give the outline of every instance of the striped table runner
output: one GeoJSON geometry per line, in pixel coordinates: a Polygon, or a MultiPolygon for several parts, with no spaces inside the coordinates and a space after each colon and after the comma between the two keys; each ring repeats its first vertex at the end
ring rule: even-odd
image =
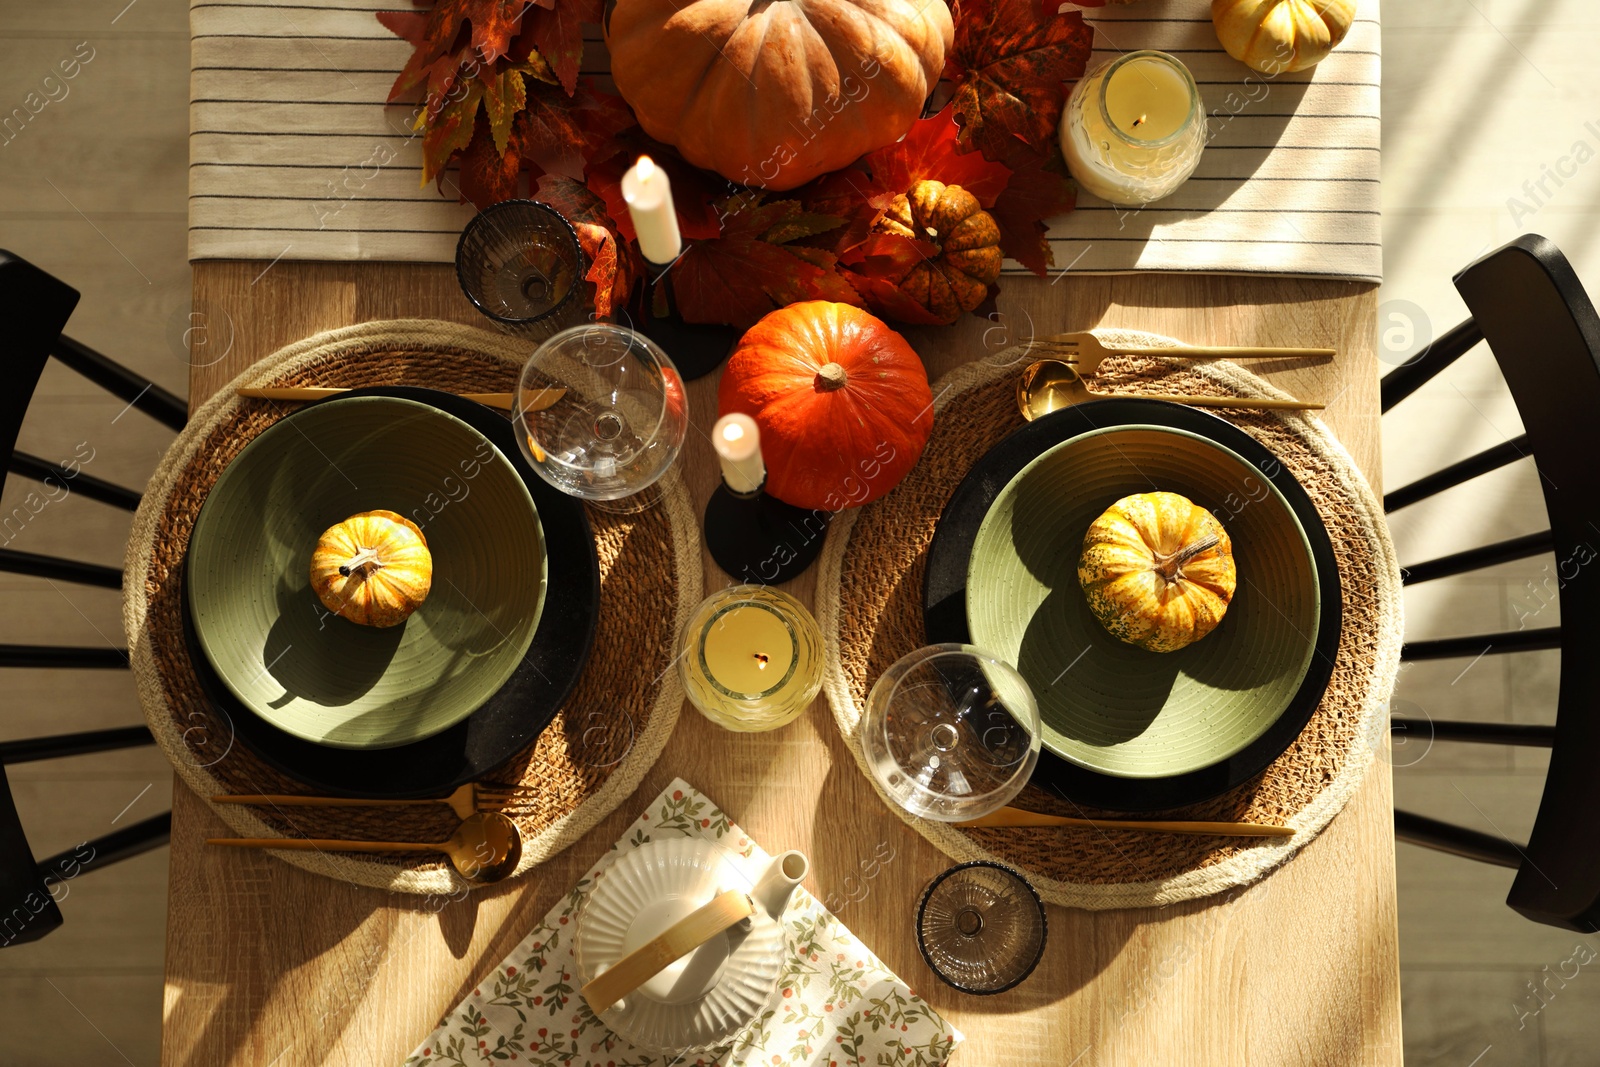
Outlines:
{"type": "MultiPolygon", "coordinates": [[[[190,258],[366,259],[445,262],[452,259],[456,237],[474,210],[431,188],[420,188],[420,138],[410,128],[415,106],[384,105],[390,84],[409,56],[409,46],[378,25],[373,12],[405,4],[378,0],[191,0],[190,258]]],[[[1120,209],[1083,194],[1075,212],[1052,221],[1049,234],[1058,270],[1082,273],[1169,270],[1339,276],[1376,281],[1381,276],[1378,0],[1361,0],[1358,21],[1345,41],[1312,71],[1270,77],[1249,71],[1222,52],[1210,22],[1208,0],[1145,0],[1126,6],[1086,10],[1097,34],[1091,67],[1128,49],[1157,48],[1177,55],[1192,69],[1210,116],[1211,139],[1196,175],[1172,197],[1139,210],[1120,209]]],[[[586,49],[584,73],[605,75],[606,51],[596,39],[586,49]]]]}

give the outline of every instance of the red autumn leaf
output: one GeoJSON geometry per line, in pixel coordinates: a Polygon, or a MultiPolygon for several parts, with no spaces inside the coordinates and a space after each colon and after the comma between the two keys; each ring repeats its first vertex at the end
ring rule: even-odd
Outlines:
{"type": "Polygon", "coordinates": [[[1015,139],[1040,149],[1051,142],[1065,99],[1064,82],[1082,76],[1091,50],[1093,33],[1079,11],[1041,16],[1036,6],[1009,0],[957,0],[954,43],[947,64],[947,74],[958,82],[951,104],[960,127],[959,143],[963,151],[979,150],[990,159],[1004,159],[1015,139]]]}
{"type": "Polygon", "coordinates": [[[1037,275],[1044,276],[1054,264],[1053,252],[1046,238],[1047,227],[1042,220],[1071,211],[1075,205],[1076,189],[1059,154],[1042,155],[1018,145],[1006,161],[1012,171],[1010,180],[990,210],[1001,230],[1001,250],[1037,275]]]}
{"type": "Polygon", "coordinates": [[[453,59],[450,65],[452,71],[465,59],[468,46],[476,53],[468,62],[479,64],[490,63],[506,54],[530,0],[441,0],[425,12],[377,12],[381,24],[412,44],[414,51],[391,91],[390,101],[426,79],[433,83],[432,72],[446,59],[453,59]]]}
{"type": "Polygon", "coordinates": [[[813,230],[817,222],[796,223],[796,217],[804,215],[798,201],[786,200],[763,203],[761,193],[739,193],[724,203],[721,235],[714,240],[692,241],[670,272],[678,309],[687,322],[720,323],[746,328],[773,309],[802,300],[821,299],[860,305],[861,300],[849,283],[832,269],[832,255],[820,249],[808,249],[804,257],[768,238],[769,234],[782,240],[787,229],[813,230]]]}
{"type": "Polygon", "coordinates": [[[522,34],[548,61],[568,95],[575,93],[583,51],[582,23],[599,23],[604,0],[539,0],[523,14],[524,29],[522,34]]]}
{"type": "Polygon", "coordinates": [[[649,138],[636,125],[625,130],[606,147],[614,149],[608,156],[604,148],[598,152],[587,173],[586,182],[591,190],[604,201],[608,212],[626,239],[633,242],[636,236],[620,187],[622,175],[635,164],[640,155],[648,155],[666,174],[670,183],[681,235],[686,240],[709,240],[717,237],[721,229],[719,204],[727,198],[732,187],[726,180],[688,164],[670,147],[649,138]]]}
{"type": "Polygon", "coordinates": [[[937,254],[937,250],[931,243],[896,234],[874,233],[840,257],[841,266],[847,267],[843,275],[874,313],[905,323],[919,325],[945,325],[944,321],[935,316],[901,289],[899,285],[918,262],[937,254]]]}
{"type": "Polygon", "coordinates": [[[503,153],[496,147],[489,123],[480,116],[472,139],[460,159],[459,190],[461,200],[473,202],[480,210],[500,201],[515,197],[523,164],[522,158],[516,150],[517,135],[513,132],[510,143],[511,150],[503,153]]]}
{"type": "Polygon", "coordinates": [[[569,97],[558,86],[535,82],[528,83],[526,108],[517,116],[517,125],[524,132],[523,155],[539,172],[558,174],[581,181],[588,158],[634,121],[631,112],[619,96],[594,91],[586,81],[580,83],[575,94],[569,97]]]}
{"type": "Polygon", "coordinates": [[[986,208],[991,207],[1006,185],[1009,175],[1006,166],[960,148],[957,141],[962,130],[956,123],[952,107],[948,105],[935,116],[915,122],[902,140],[868,154],[860,162],[871,175],[875,184],[888,191],[891,196],[909,191],[918,180],[929,179],[960,186],[972,194],[986,208]]]}
{"type": "Polygon", "coordinates": [[[585,278],[592,287],[591,298],[597,317],[609,320],[617,308],[625,304],[629,293],[640,272],[635,250],[620,236],[601,199],[581,183],[555,175],[546,175],[537,183],[536,196],[562,213],[576,230],[589,265],[585,278]]]}

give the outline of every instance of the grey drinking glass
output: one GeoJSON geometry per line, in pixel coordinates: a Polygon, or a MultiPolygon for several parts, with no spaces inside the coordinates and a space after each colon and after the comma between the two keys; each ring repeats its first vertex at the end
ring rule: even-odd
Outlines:
{"type": "Polygon", "coordinates": [[[587,311],[583,282],[585,262],[575,229],[555,208],[533,200],[508,200],[482,210],[467,225],[458,242],[455,261],[459,284],[473,305],[503,331],[541,339],[582,321],[587,311]]]}
{"type": "Polygon", "coordinates": [[[918,947],[930,968],[940,979],[961,992],[988,996],[1010,989],[1030,975],[1042,957],[1048,929],[1044,904],[1034,889],[1017,871],[996,863],[977,861],[955,866],[936,877],[923,894],[916,917],[918,947]]]}

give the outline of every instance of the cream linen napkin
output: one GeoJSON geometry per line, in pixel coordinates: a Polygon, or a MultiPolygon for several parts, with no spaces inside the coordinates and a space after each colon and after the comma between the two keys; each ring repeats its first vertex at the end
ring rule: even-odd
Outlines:
{"type": "MultiPolygon", "coordinates": [[[[447,175],[446,196],[420,186],[420,137],[410,129],[414,106],[384,106],[390,85],[409,57],[409,46],[377,24],[371,0],[272,0],[247,6],[191,0],[190,258],[359,259],[448,262],[472,207],[458,205],[447,175]]],[[[1057,270],[1069,273],[1180,270],[1337,276],[1378,281],[1382,269],[1379,205],[1379,0],[1360,0],[1357,21],[1346,39],[1317,68],[1273,78],[1250,71],[1223,52],[1210,22],[1208,0],[1143,0],[1133,4],[1084,10],[1097,32],[1090,68],[1123,51],[1153,47],[1177,54],[1192,70],[1204,98],[1211,138],[1197,174],[1172,197],[1131,214],[1084,195],[1076,211],[1053,221],[1049,231],[1057,270]]],[[[603,77],[609,70],[604,45],[593,39],[586,48],[582,71],[603,77]]],[[[1024,271],[1008,260],[1006,273],[1024,271]]]]}
{"type": "MultiPolygon", "coordinates": [[[[869,1064],[878,1067],[934,1067],[945,1062],[962,1037],[804,889],[799,888],[784,919],[790,953],[778,991],[764,1013],[728,1047],[693,1060],[695,1065],[812,1067],[869,1064]]],[[[406,1062],[406,1067],[465,1067],[482,1064],[530,1063],[539,1067],[674,1067],[691,1061],[637,1051],[610,1032],[583,1003],[572,946],[575,918],[601,864],[597,864],[483,982],[437,1026],[406,1062]]],[[[704,795],[679,778],[669,785],[611,849],[626,851],[654,839],[691,835],[718,842],[760,865],[770,857],[704,795]]]]}

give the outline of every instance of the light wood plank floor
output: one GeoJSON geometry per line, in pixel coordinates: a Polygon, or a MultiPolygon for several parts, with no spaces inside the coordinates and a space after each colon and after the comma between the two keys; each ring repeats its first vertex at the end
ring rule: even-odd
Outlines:
{"type": "MultiPolygon", "coordinates": [[[[1600,166],[1586,165],[1560,184],[1540,177],[1581,141],[1600,151],[1600,109],[1593,106],[1590,71],[1600,36],[1600,8],[1586,0],[1394,0],[1385,7],[1385,325],[1400,359],[1408,323],[1420,337],[1444,330],[1464,313],[1448,279],[1461,264],[1530,228],[1556,239],[1600,290],[1600,166]]],[[[94,54],[57,98],[0,148],[0,243],[68,280],[85,294],[70,331],[181,394],[188,378],[181,338],[190,295],[185,249],[188,9],[180,0],[0,0],[0,113],[11,110],[84,41],[94,54]]],[[[1399,846],[1405,1042],[1410,1064],[1592,1064],[1600,979],[1579,975],[1536,1012],[1526,984],[1561,965],[1580,938],[1527,923],[1503,906],[1510,873],[1399,846]]],[[[71,886],[64,929],[42,943],[0,952],[0,1066],[157,1061],[167,856],[164,850],[71,886]]],[[[17,767],[12,785],[37,852],[45,854],[167,807],[171,778],[160,755],[147,751],[17,767]]],[[[1514,836],[1526,832],[1537,803],[1543,766],[1535,754],[1440,746],[1396,750],[1396,794],[1401,805],[1514,836]]],[[[1475,355],[1421,393],[1386,424],[1385,483],[1392,486],[1521,428],[1491,359],[1475,355]]],[[[142,485],[171,435],[61,370],[51,370],[24,428],[24,448],[59,458],[88,441],[94,474],[142,485]]],[[[1404,674],[1398,696],[1406,713],[1523,722],[1550,721],[1559,654],[1542,653],[1507,662],[1422,664],[1404,674]]],[[[1542,528],[1543,508],[1533,473],[1513,466],[1486,485],[1400,513],[1393,524],[1403,560],[1417,560],[1481,541],[1542,528]]],[[[1419,638],[1515,625],[1531,610],[1545,626],[1559,616],[1534,593],[1547,559],[1408,593],[1408,631],[1419,638]]],[[[45,671],[8,675],[0,738],[139,721],[130,679],[111,673],[75,680],[68,693],[45,671]]],[[[0,579],[0,640],[121,644],[119,597],[19,579],[0,579]]],[[[13,547],[119,563],[128,525],[124,514],[74,497],[51,507],[13,539],[13,547]]]]}

